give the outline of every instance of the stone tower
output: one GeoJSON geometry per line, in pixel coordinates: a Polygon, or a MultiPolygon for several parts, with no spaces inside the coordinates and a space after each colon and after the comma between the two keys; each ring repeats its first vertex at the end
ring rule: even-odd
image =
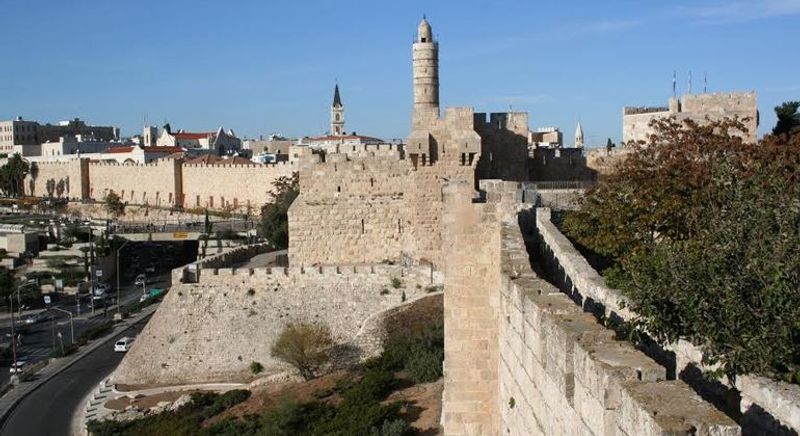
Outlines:
{"type": "Polygon", "coordinates": [[[575,134],[575,147],[578,148],[582,148],[584,145],[584,135],[581,124],[582,123],[578,122],[575,134]]]}
{"type": "Polygon", "coordinates": [[[414,106],[412,119],[414,127],[424,126],[432,119],[439,119],[439,85],[438,62],[438,42],[434,42],[431,26],[424,17],[418,27],[418,34],[413,46],[412,58],[413,65],[414,106]]]}
{"type": "Polygon", "coordinates": [[[338,83],[335,87],[333,103],[331,109],[331,119],[330,134],[334,136],[344,136],[344,109],[341,101],[338,83]]]}

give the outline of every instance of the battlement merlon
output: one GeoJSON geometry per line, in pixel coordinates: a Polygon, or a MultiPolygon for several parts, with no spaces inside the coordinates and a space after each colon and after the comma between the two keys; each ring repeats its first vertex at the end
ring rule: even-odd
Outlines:
{"type": "Polygon", "coordinates": [[[670,112],[670,107],[654,107],[641,106],[637,107],[623,107],[623,115],[636,115],[641,114],[662,113],[666,113],[670,112]]]}

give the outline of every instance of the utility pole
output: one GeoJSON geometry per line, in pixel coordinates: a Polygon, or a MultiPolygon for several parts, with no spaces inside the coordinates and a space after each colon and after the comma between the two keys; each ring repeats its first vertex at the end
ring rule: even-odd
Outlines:
{"type": "Polygon", "coordinates": [[[116,268],[117,290],[117,314],[121,319],[121,313],[120,309],[121,304],[120,293],[120,277],[121,273],[120,264],[120,253],[123,248],[131,241],[127,240],[116,250],[116,268]]]}
{"type": "MultiPolygon", "coordinates": [[[[55,310],[66,314],[69,315],[70,324],[71,340],[71,344],[74,344],[74,338],[75,340],[74,333],[73,314],[70,312],[66,310],[56,307],[52,307],[51,310],[55,310]]],[[[63,342],[62,345],[63,347],[63,342]]]]}

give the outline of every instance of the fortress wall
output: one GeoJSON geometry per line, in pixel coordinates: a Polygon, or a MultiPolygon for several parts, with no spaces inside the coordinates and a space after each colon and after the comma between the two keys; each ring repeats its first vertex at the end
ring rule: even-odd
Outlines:
{"type": "Polygon", "coordinates": [[[517,215],[516,211],[527,206],[516,204],[515,184],[493,182],[486,185],[487,203],[471,203],[465,187],[447,186],[446,246],[450,252],[446,266],[445,309],[445,376],[443,406],[443,425],[445,435],[480,434],[540,435],[570,434],[593,435],[739,435],[740,430],[736,423],[704,401],[681,381],[665,381],[665,369],[627,343],[614,340],[614,333],[598,324],[592,315],[584,312],[563,293],[536,275],[531,268],[528,247],[534,238],[527,214],[517,215]]]}
{"type": "Polygon", "coordinates": [[[527,149],[524,159],[528,160],[530,173],[528,180],[535,181],[591,181],[597,179],[597,171],[593,168],[587,165],[588,155],[588,150],[584,156],[584,149],[573,148],[551,149],[537,147],[534,151],[533,156],[529,158],[527,156],[527,149]]]}
{"type": "Polygon", "coordinates": [[[622,142],[625,143],[632,141],[636,142],[641,141],[648,142],[653,131],[650,127],[650,122],[656,119],[662,119],[674,114],[667,112],[656,112],[632,114],[628,115],[623,115],[623,123],[622,142]]]}
{"type": "Polygon", "coordinates": [[[363,265],[315,268],[203,269],[198,284],[183,283],[173,286],[158,310],[141,333],[114,375],[115,383],[145,385],[184,384],[218,381],[248,380],[254,378],[248,369],[251,362],[260,362],[265,368],[264,376],[288,374],[290,367],[270,357],[270,349],[285,324],[296,321],[318,322],[329,326],[338,345],[333,353],[343,358],[337,364],[352,363],[352,359],[366,358],[380,350],[380,319],[383,313],[405,303],[428,297],[429,271],[386,265],[363,265]],[[403,288],[395,289],[391,284],[393,277],[401,280],[403,288]]]}
{"type": "Polygon", "coordinates": [[[528,112],[509,112],[507,113],[490,113],[488,121],[484,113],[474,113],[474,128],[481,138],[481,154],[477,169],[478,179],[499,179],[513,181],[529,181],[528,154],[528,112]]]}
{"type": "MultiPolygon", "coordinates": [[[[737,409],[731,410],[732,414],[742,413],[741,423],[744,434],[767,434],[790,435],[800,431],[800,386],[776,382],[761,377],[741,376],[737,378],[738,393],[730,388],[729,383],[718,383],[705,380],[699,373],[707,368],[702,364],[702,349],[682,340],[665,348],[672,361],[664,362],[671,371],[705,395],[720,401],[741,396],[737,409]]],[[[593,269],[572,244],[551,221],[550,209],[539,208],[536,212],[535,221],[537,237],[539,264],[547,268],[562,292],[582,305],[586,311],[601,314],[610,319],[629,321],[637,315],[626,308],[626,298],[617,290],[607,286],[604,279],[593,269]]]]}
{"type": "Polygon", "coordinates": [[[177,203],[177,199],[181,191],[181,181],[180,160],[159,160],[153,163],[145,164],[124,164],[100,162],[89,162],[89,197],[98,200],[102,200],[108,192],[112,190],[120,196],[122,201],[134,204],[148,204],[164,206],[170,206],[177,203]]]}
{"type": "Polygon", "coordinates": [[[757,138],[758,116],[756,92],[732,92],[734,93],[692,94],[686,95],[681,98],[679,104],[676,98],[671,99],[669,111],[651,112],[647,110],[638,111],[627,108],[623,110],[623,143],[641,140],[647,142],[652,131],[648,124],[652,120],[673,116],[680,120],[690,119],[701,124],[708,120],[720,120],[724,118],[730,118],[749,119],[744,123],[749,133],[741,135],[745,142],[755,143],[757,138]]]}
{"type": "MultiPolygon", "coordinates": [[[[87,169],[88,161],[79,159],[55,162],[38,162],[33,164],[34,168],[26,178],[24,184],[25,195],[43,197],[48,195],[46,184],[48,180],[52,180],[56,183],[63,181],[64,185],[64,191],[61,198],[80,199],[85,197],[86,183],[88,175],[87,169]]],[[[54,196],[58,196],[56,191],[54,191],[54,196]]]]}
{"type": "Polygon", "coordinates": [[[412,175],[409,180],[407,206],[411,214],[411,229],[409,245],[413,247],[414,258],[430,262],[439,267],[443,267],[445,254],[442,245],[443,241],[444,187],[446,183],[468,182],[471,186],[474,182],[475,161],[472,166],[460,165],[458,161],[448,160],[442,160],[431,166],[420,166],[412,175]]]}
{"type": "Polygon", "coordinates": [[[409,230],[409,214],[402,199],[379,198],[360,200],[356,199],[326,203],[308,203],[304,201],[296,201],[291,207],[289,226],[290,235],[289,248],[291,263],[295,265],[328,265],[346,263],[370,263],[400,260],[407,251],[406,237],[409,230]]]}
{"type": "Polygon", "coordinates": [[[291,206],[289,213],[289,231],[291,235],[289,250],[292,265],[375,263],[387,260],[399,260],[408,249],[406,241],[412,224],[404,192],[407,188],[411,168],[407,161],[389,156],[370,156],[351,160],[333,160],[301,171],[300,184],[300,195],[291,206]]]}
{"type": "Polygon", "coordinates": [[[269,194],[273,191],[273,183],[280,177],[290,177],[296,168],[287,162],[282,162],[277,164],[265,165],[222,165],[184,164],[182,168],[183,206],[187,208],[195,208],[224,209],[240,212],[247,212],[249,206],[253,214],[258,214],[260,207],[272,200],[269,194]]]}
{"type": "Polygon", "coordinates": [[[354,158],[338,154],[329,155],[326,163],[302,169],[300,178],[301,194],[289,210],[290,258],[293,265],[373,263],[411,258],[439,266],[443,265],[441,217],[443,212],[442,187],[446,181],[473,180],[475,166],[463,165],[455,159],[440,160],[435,165],[421,165],[414,170],[409,160],[402,159],[396,154],[378,154],[354,158]]]}

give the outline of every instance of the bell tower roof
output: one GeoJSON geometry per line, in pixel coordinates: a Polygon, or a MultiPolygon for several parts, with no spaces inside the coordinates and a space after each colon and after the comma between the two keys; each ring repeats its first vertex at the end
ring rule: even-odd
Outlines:
{"type": "Polygon", "coordinates": [[[332,104],[334,107],[339,106],[343,106],[341,100],[338,84],[336,84],[334,93],[333,104],[332,104]]]}

